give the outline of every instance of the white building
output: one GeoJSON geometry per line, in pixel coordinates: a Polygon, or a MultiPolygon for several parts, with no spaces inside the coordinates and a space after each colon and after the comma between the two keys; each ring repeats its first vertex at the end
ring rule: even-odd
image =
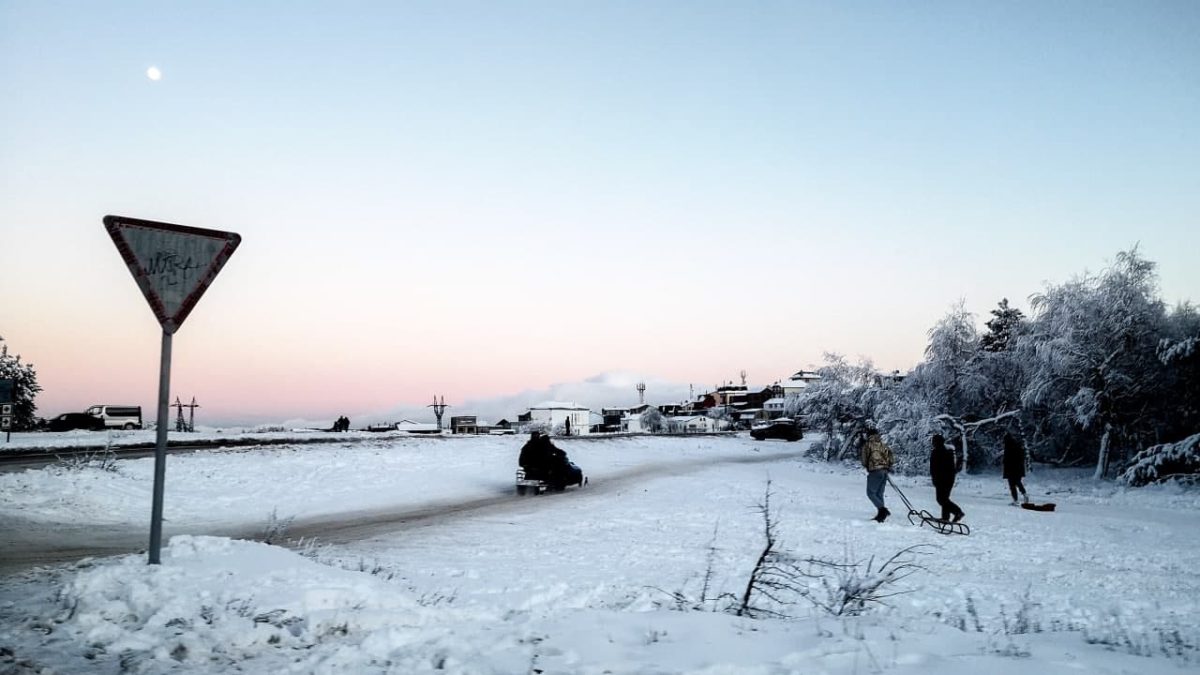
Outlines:
{"type": "Polygon", "coordinates": [[[573,436],[580,435],[589,435],[591,431],[591,414],[589,408],[570,402],[546,401],[529,408],[530,420],[531,424],[542,426],[551,433],[568,433],[573,436]]]}
{"type": "Polygon", "coordinates": [[[436,424],[432,423],[418,423],[406,419],[394,424],[395,429],[402,432],[420,434],[436,434],[441,432],[436,424]]]}
{"type": "Polygon", "coordinates": [[[645,433],[642,423],[642,414],[629,413],[622,417],[620,423],[620,431],[624,433],[645,433]]]}
{"type": "Polygon", "coordinates": [[[814,383],[822,379],[820,375],[815,372],[801,370],[792,375],[789,379],[781,383],[782,393],[784,397],[791,395],[798,395],[814,383]]]}
{"type": "Polygon", "coordinates": [[[784,397],[774,397],[764,402],[763,407],[770,419],[782,417],[785,413],[788,398],[784,397]]]}
{"type": "Polygon", "coordinates": [[[696,415],[694,416],[671,416],[666,418],[667,429],[669,433],[711,433],[718,430],[718,420],[702,415],[696,415]]]}

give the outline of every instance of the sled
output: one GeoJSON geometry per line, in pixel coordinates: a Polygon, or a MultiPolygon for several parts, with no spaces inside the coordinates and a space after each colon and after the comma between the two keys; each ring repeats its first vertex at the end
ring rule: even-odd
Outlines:
{"type": "Polygon", "coordinates": [[[909,510],[908,517],[910,524],[920,526],[929,525],[932,529],[940,534],[948,535],[953,534],[970,535],[970,527],[962,522],[956,522],[945,520],[935,517],[926,510],[917,510],[903,493],[888,476],[887,480],[909,510]]]}
{"type": "Polygon", "coordinates": [[[1025,502],[1020,505],[1024,509],[1035,511],[1047,512],[1051,512],[1055,511],[1056,505],[1055,503],[1036,504],[1028,502],[1025,502]]]}

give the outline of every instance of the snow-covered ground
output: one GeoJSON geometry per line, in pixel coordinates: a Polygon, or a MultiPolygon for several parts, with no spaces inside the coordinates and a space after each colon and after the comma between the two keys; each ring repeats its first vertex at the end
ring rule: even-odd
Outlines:
{"type": "MultiPolygon", "coordinates": [[[[634,438],[560,443],[592,479],[584,489],[523,499],[512,495],[511,478],[521,438],[398,438],[173,456],[168,460],[164,564],[149,567],[142,552],[0,576],[0,671],[45,672],[598,673],[1192,673],[1200,662],[1200,536],[1200,496],[1177,488],[1123,489],[1066,472],[1038,471],[1026,481],[1035,500],[1057,502],[1054,514],[1012,508],[1000,477],[965,477],[954,493],[974,531],[969,537],[945,537],[895,517],[883,526],[872,522],[861,470],[795,458],[806,443],[753,442],[744,437],[634,438]],[[793,604],[754,603],[787,616],[751,619],[724,610],[741,597],[764,542],[760,504],[769,479],[780,550],[860,566],[825,570],[834,587],[909,546],[921,571],[883,590],[903,592],[857,616],[832,616],[792,593],[793,604]],[[352,536],[326,536],[285,547],[213,535],[260,531],[293,517],[291,532],[331,532],[338,513],[352,536]]],[[[143,548],[148,527],[153,460],[119,460],[111,470],[47,468],[0,475],[0,528],[9,543],[79,538],[143,548]]],[[[933,507],[932,489],[922,477],[897,477],[898,484],[920,508],[933,507]]],[[[821,579],[810,579],[813,599],[826,599],[821,579]]],[[[889,487],[889,506],[901,517],[901,504],[889,487]]]]}

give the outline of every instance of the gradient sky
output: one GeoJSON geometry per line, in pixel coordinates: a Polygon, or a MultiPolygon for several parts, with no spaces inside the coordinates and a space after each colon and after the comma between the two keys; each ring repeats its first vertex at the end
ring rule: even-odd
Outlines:
{"type": "Polygon", "coordinates": [[[107,213],[239,232],[244,242],[175,338],[172,396],[197,397],[207,421],[361,414],[426,403],[435,392],[453,402],[494,398],[619,371],[704,388],[748,370],[752,383],[766,384],[819,361],[824,350],[872,357],[881,367],[906,369],[920,360],[928,329],[960,297],[982,319],[1002,296],[1025,308],[1029,294],[1105,263],[1136,242],[1159,267],[1167,301],[1200,297],[1200,3],[1194,2],[42,2],[0,1],[0,334],[39,371],[43,416],[107,402],[154,406],[160,330],[100,222],[107,213]]]}

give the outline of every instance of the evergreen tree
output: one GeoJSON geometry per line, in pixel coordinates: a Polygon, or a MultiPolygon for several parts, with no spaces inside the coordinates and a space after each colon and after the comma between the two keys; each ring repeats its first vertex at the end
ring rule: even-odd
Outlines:
{"type": "Polygon", "coordinates": [[[9,355],[7,345],[3,344],[4,339],[0,336],[0,379],[10,379],[15,381],[15,393],[13,425],[13,430],[28,430],[34,427],[36,407],[34,400],[36,394],[42,390],[38,384],[35,370],[32,364],[22,363],[19,355],[13,356],[9,355]]]}
{"type": "Polygon", "coordinates": [[[991,313],[994,317],[985,323],[989,331],[981,337],[980,343],[983,350],[990,352],[1008,351],[1013,345],[1015,338],[1021,333],[1025,323],[1025,316],[1019,309],[1010,307],[1005,297],[991,313]]]}

